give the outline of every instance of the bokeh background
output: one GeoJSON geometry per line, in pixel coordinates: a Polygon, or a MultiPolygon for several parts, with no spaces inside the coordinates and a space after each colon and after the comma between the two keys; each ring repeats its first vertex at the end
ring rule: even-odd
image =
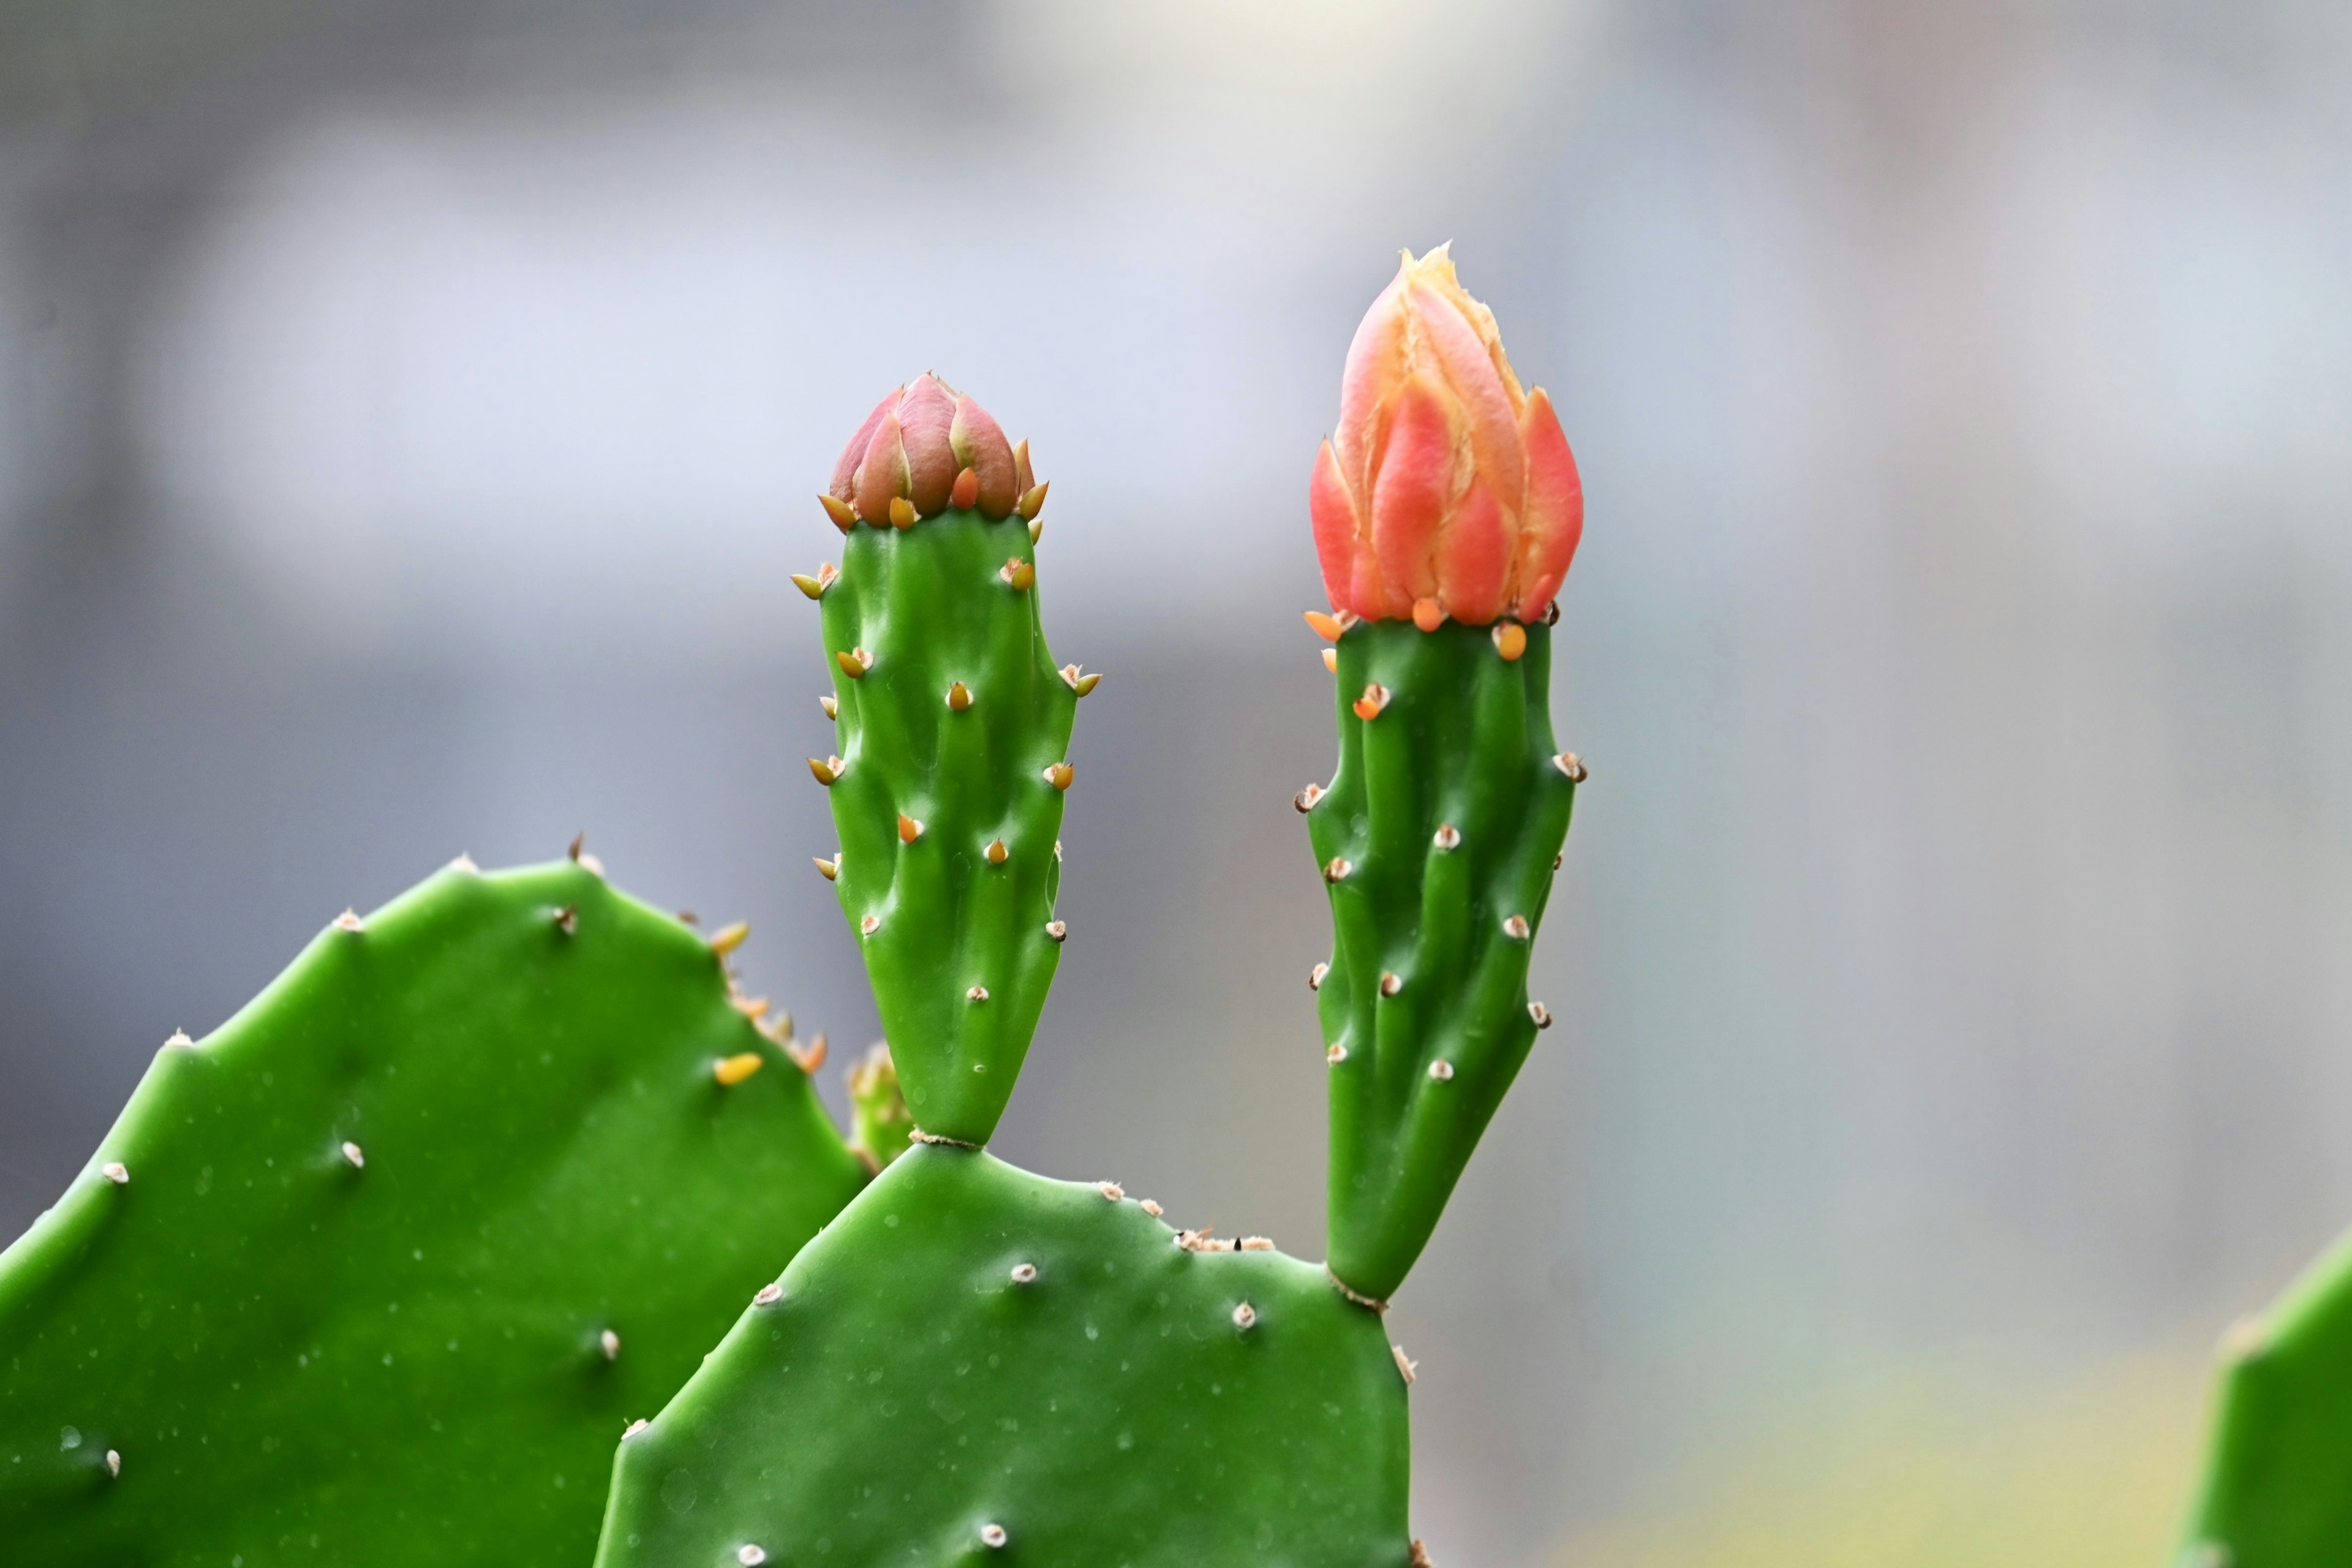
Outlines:
{"type": "Polygon", "coordinates": [[[1448,240],[1528,379],[1551,388],[1586,471],[1591,521],[1564,598],[1557,722],[1593,767],[1536,967],[1561,1026],[1544,1037],[1391,1320],[1416,1357],[1417,1526],[1447,1568],[2158,1563],[2195,1459],[2210,1342],[2352,1216],[2352,12],[2315,2],[1504,0],[676,0],[658,7],[544,0],[17,0],[0,10],[0,1233],[24,1225],[69,1180],[165,1034],[215,1026],[346,903],[369,908],[464,849],[486,864],[551,858],[581,828],[625,887],[755,927],[748,973],[844,1047],[876,1029],[854,945],[808,859],[833,840],[801,758],[826,749],[814,616],[785,579],[836,545],[811,495],[874,398],[927,367],[978,394],[1055,481],[1040,565],[1055,652],[1111,672],[1080,715],[1064,905],[1075,933],[1000,1150],[1053,1174],[1119,1178],[1181,1219],[1319,1251],[1323,1066],[1304,975],[1326,938],[1320,890],[1289,795],[1329,767],[1328,685],[1297,612],[1319,602],[1303,493],[1352,324],[1407,247],[1448,240]]]}

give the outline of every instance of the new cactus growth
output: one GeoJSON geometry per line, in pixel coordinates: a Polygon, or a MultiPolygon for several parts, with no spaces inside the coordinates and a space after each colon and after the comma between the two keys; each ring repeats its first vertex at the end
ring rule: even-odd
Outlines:
{"type": "Polygon", "coordinates": [[[929,374],[884,398],[847,446],[825,498],[828,513],[845,533],[842,568],[817,575],[839,751],[811,769],[829,790],[841,848],[826,868],[863,952],[898,1078],[916,1124],[931,1136],[985,1144],[1010,1094],[1052,980],[1065,931],[1055,919],[1064,794],[1075,777],[1067,754],[1076,702],[1092,679],[1055,668],[1040,626],[1033,550],[1045,486],[1033,484],[1026,458],[978,405],[929,374]]]}
{"type": "Polygon", "coordinates": [[[2345,1394],[2352,1386],[2352,1237],[2333,1245],[2269,1310],[2233,1327],[2223,1340],[2218,1407],[2205,1471],[2187,1523],[2179,1568],[2333,1568],[2352,1559],[2352,1405],[2345,1394]]]}
{"type": "Polygon", "coordinates": [[[1319,453],[1310,495],[1323,576],[1336,614],[1307,616],[1336,646],[1340,763],[1330,783],[1298,795],[1333,910],[1333,956],[1314,974],[1331,1080],[1328,1268],[1349,1290],[1384,1301],[1421,1253],[1462,1170],[1549,1014],[1526,994],[1527,969],[1584,767],[1554,747],[1548,698],[1551,602],[1580,538],[1583,498],[1573,458],[1544,392],[1521,393],[1489,312],[1464,291],[1443,248],[1405,264],[1360,326],[1349,353],[1339,431],[1319,453]]]}
{"type": "Polygon", "coordinates": [[[914,1126],[911,1114],[906,1103],[887,1043],[877,1043],[849,1070],[846,1079],[853,1115],[852,1149],[877,1173],[909,1148],[914,1126]]]}
{"type": "Polygon", "coordinates": [[[79,1182],[0,1261],[0,1560],[28,1564],[572,1564],[591,1555],[614,1439],[628,1419],[659,1409],[753,1290],[866,1181],[759,1005],[732,994],[714,942],[618,892],[576,862],[486,877],[463,861],[369,916],[339,919],[263,994],[203,1041],[169,1041],[79,1182]]]}

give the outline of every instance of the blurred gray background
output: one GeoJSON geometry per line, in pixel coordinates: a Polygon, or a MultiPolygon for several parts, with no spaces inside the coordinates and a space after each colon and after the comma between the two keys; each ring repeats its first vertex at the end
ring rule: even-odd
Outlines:
{"type": "Polygon", "coordinates": [[[1322,898],[1289,794],[1329,768],[1328,685],[1297,612],[1320,601],[1303,500],[1351,328],[1406,247],[1448,240],[1528,380],[1551,388],[1586,472],[1591,522],[1563,601],[1557,722],[1593,766],[1537,968],[1557,1015],[1391,1321],[1416,1358],[1417,1524],[1443,1564],[2157,1563],[2200,1437],[2206,1345],[2352,1216],[2352,12],[2323,4],[1253,0],[565,4],[543,0],[62,0],[0,8],[0,1233],[12,1234],[62,1189],[168,1032],[214,1027],[339,910],[380,902],[464,848],[486,864],[552,858],[579,829],[633,891],[755,926],[748,975],[845,1047],[876,1027],[853,943],[808,859],[834,841],[800,759],[825,748],[814,617],[785,580],[838,545],[811,496],[877,396],[928,367],[979,395],[1054,480],[1040,569],[1056,654],[1111,672],[1080,714],[1064,901],[1074,936],[1000,1151],[1052,1174],[1119,1179],[1179,1218],[1320,1253],[1323,1067],[1303,973],[1324,947],[1322,898]]]}

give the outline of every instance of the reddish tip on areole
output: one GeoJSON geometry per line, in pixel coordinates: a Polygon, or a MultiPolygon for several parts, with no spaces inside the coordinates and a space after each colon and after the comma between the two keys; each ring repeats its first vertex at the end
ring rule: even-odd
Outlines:
{"type": "Polygon", "coordinates": [[[1370,618],[1409,618],[1428,630],[1450,618],[1473,626],[1541,618],[1559,589],[1580,540],[1583,502],[1575,460],[1547,394],[1521,391],[1487,310],[1463,290],[1443,246],[1417,260],[1410,256],[1357,329],[1343,372],[1339,426],[1318,452],[1309,488],[1309,510],[1326,587],[1334,608],[1370,618]]]}
{"type": "Polygon", "coordinates": [[[876,526],[889,526],[893,501],[905,501],[918,518],[934,516],[952,507],[973,509],[993,522],[1010,515],[1018,498],[1019,464],[998,422],[975,402],[929,373],[887,395],[862,423],[837,462],[828,494],[852,507],[856,519],[876,526]]]}

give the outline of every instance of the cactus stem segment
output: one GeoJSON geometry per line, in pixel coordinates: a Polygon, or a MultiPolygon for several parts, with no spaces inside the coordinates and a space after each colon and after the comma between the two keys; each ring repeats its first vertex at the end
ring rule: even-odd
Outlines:
{"type": "Polygon", "coordinates": [[[848,502],[830,495],[821,493],[818,498],[831,521],[845,535],[850,531],[857,521],[855,510],[848,502]]]}
{"type": "Polygon", "coordinates": [[[353,1169],[363,1169],[365,1164],[365,1156],[360,1145],[353,1142],[346,1141],[340,1145],[341,1155],[353,1169]]]}
{"type": "Polygon", "coordinates": [[[721,1087],[733,1087],[743,1082],[760,1071],[765,1061],[757,1052],[744,1052],[719,1059],[713,1065],[713,1078],[721,1087]]]}
{"type": "Polygon", "coordinates": [[[973,700],[971,691],[963,682],[958,680],[951,684],[946,695],[947,705],[952,711],[961,712],[967,710],[971,705],[973,700]]]}
{"type": "Polygon", "coordinates": [[[1311,784],[1294,795],[1294,807],[1301,814],[1309,813],[1323,797],[1326,793],[1320,784],[1311,784]]]}
{"type": "Polygon", "coordinates": [[[117,1185],[123,1185],[128,1184],[130,1177],[127,1168],[123,1163],[117,1162],[110,1162],[101,1167],[101,1173],[106,1180],[117,1185]]]}
{"type": "Polygon", "coordinates": [[[364,922],[354,910],[347,909],[332,921],[335,928],[342,931],[355,933],[364,931],[364,922]]]}
{"type": "Polygon", "coordinates": [[[713,952],[722,957],[731,953],[742,945],[748,938],[751,929],[749,921],[738,921],[728,924],[712,933],[707,943],[713,952]]]}

